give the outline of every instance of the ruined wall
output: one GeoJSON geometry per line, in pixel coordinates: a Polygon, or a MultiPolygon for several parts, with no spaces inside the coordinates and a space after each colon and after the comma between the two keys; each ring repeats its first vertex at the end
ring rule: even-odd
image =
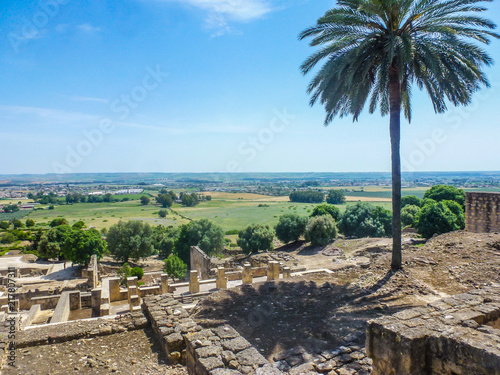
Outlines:
{"type": "Polygon", "coordinates": [[[446,298],[423,307],[401,311],[391,316],[384,317],[368,322],[366,352],[373,360],[373,375],[465,375],[469,374],[500,375],[500,330],[493,328],[489,323],[496,322],[500,316],[500,286],[493,286],[446,298]]]}
{"type": "Polygon", "coordinates": [[[500,231],[500,193],[466,192],[466,205],[465,209],[466,219],[466,230],[478,233],[483,233],[496,232],[500,231]]]}
{"type": "MultiPolygon", "coordinates": [[[[251,375],[256,374],[259,369],[269,364],[267,360],[245,339],[229,325],[225,325],[204,329],[193,320],[179,302],[170,295],[145,297],[143,306],[145,313],[161,343],[170,363],[180,362],[186,365],[190,375],[247,374],[251,375]]],[[[278,370],[271,372],[260,372],[264,374],[281,374],[278,370]]]]}
{"type": "Polygon", "coordinates": [[[93,288],[97,287],[98,283],[98,262],[97,257],[94,253],[91,257],[89,264],[87,268],[82,270],[82,276],[83,278],[87,278],[89,284],[91,288],[93,288]]]}
{"type": "Polygon", "coordinates": [[[190,270],[197,270],[201,280],[208,279],[210,276],[210,269],[213,267],[209,256],[198,247],[193,245],[190,250],[190,270]]]}

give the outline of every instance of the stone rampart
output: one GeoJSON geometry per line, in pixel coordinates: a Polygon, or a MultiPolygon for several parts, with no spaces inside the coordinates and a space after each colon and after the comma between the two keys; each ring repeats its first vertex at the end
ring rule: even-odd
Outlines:
{"type": "Polygon", "coordinates": [[[466,230],[478,233],[483,233],[496,232],[500,231],[500,193],[466,192],[466,205],[465,209],[466,219],[466,230]]]}

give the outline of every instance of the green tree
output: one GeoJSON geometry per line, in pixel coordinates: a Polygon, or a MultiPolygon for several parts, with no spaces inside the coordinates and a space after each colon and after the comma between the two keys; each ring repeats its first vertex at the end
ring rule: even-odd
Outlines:
{"type": "Polygon", "coordinates": [[[127,284],[127,278],[132,276],[132,269],[129,265],[128,263],[124,263],[117,271],[118,278],[119,276],[120,278],[120,284],[124,286],[128,285],[127,284]]]}
{"type": "Polygon", "coordinates": [[[326,198],[326,202],[330,204],[341,204],[345,203],[346,200],[344,192],[341,190],[330,190],[327,195],[326,198]]]}
{"type": "Polygon", "coordinates": [[[379,237],[390,236],[392,227],[391,222],[391,212],[379,206],[374,206],[365,202],[358,202],[354,205],[348,206],[339,223],[339,231],[347,236],[354,236],[359,238],[368,236],[373,237],[379,237]]]}
{"type": "Polygon", "coordinates": [[[432,199],[437,202],[448,200],[454,201],[463,207],[465,207],[465,192],[461,189],[457,189],[456,187],[449,185],[436,185],[427,190],[424,194],[424,199],[432,199]]]}
{"type": "Polygon", "coordinates": [[[326,110],[325,126],[335,117],[353,116],[355,122],[369,100],[369,112],[374,113],[379,105],[382,115],[390,115],[390,128],[392,168],[393,251],[391,267],[398,270],[402,265],[401,242],[401,183],[400,132],[401,110],[407,119],[411,121],[411,89],[414,83],[420,89],[425,88],[429,95],[436,113],[443,113],[447,108],[446,98],[454,106],[470,104],[473,95],[482,85],[490,86],[481,67],[492,65],[492,59],[475,42],[489,43],[489,37],[500,37],[489,30],[496,28],[494,23],[477,15],[487,9],[476,5],[481,0],[438,0],[434,1],[410,0],[338,0],[336,6],[319,19],[316,25],[301,32],[300,39],[312,37],[311,46],[321,48],[306,60],[301,67],[303,74],[310,72],[321,61],[327,61],[309,84],[308,92],[312,94],[311,106],[319,100],[326,110]]]}
{"type": "Polygon", "coordinates": [[[167,210],[159,210],[158,214],[161,218],[165,218],[166,217],[168,213],[167,210]]]}
{"type": "Polygon", "coordinates": [[[409,195],[402,197],[402,208],[403,208],[408,205],[414,205],[420,207],[421,207],[422,203],[422,200],[417,197],[413,195],[409,195]]]}
{"type": "Polygon", "coordinates": [[[322,191],[312,190],[302,190],[298,191],[294,191],[290,193],[289,198],[291,202],[312,203],[320,203],[324,201],[325,197],[323,192],[322,191]]]}
{"type": "Polygon", "coordinates": [[[65,218],[54,218],[49,225],[51,228],[63,225],[67,225],[68,224],[65,218]]]}
{"type": "Polygon", "coordinates": [[[62,249],[66,240],[69,236],[71,232],[72,228],[67,225],[60,225],[50,229],[46,233],[41,236],[38,246],[37,250],[40,258],[45,259],[52,259],[57,258],[62,259],[63,255],[62,253],[62,249]]]}
{"type": "Polygon", "coordinates": [[[206,219],[202,219],[198,221],[191,221],[190,223],[182,225],[174,247],[177,254],[186,264],[190,264],[190,250],[191,246],[198,246],[209,256],[219,253],[224,249],[224,233],[221,227],[206,219]]]}
{"type": "Polygon", "coordinates": [[[102,238],[99,232],[94,228],[86,230],[78,229],[72,229],[64,242],[62,250],[64,257],[74,263],[86,266],[90,261],[91,256],[95,254],[100,259],[103,255],[106,249],[106,242],[102,238]]]}
{"type": "Polygon", "coordinates": [[[141,205],[148,205],[150,202],[150,198],[146,196],[141,196],[140,199],[141,205]]]}
{"type": "Polygon", "coordinates": [[[410,204],[411,205],[405,205],[402,210],[401,215],[402,224],[405,226],[413,226],[415,222],[415,220],[420,211],[421,210],[419,206],[410,204]]]}
{"type": "Polygon", "coordinates": [[[10,223],[6,221],[1,221],[0,224],[0,229],[6,230],[10,227],[10,223]]]}
{"type": "Polygon", "coordinates": [[[32,219],[28,218],[25,223],[26,227],[29,228],[34,227],[35,225],[35,221],[32,219]]]}
{"type": "Polygon", "coordinates": [[[174,228],[169,228],[161,233],[161,234],[157,239],[157,243],[155,244],[155,248],[158,252],[158,255],[162,258],[166,259],[173,251],[175,245],[180,233],[180,229],[178,226],[174,228]]]}
{"type": "Polygon", "coordinates": [[[144,222],[132,220],[127,222],[119,221],[119,223],[110,227],[106,236],[107,245],[109,253],[116,259],[123,262],[127,262],[131,258],[136,260],[150,256],[153,250],[153,232],[151,226],[144,222]]]}
{"type": "Polygon", "coordinates": [[[166,193],[167,194],[159,194],[156,198],[157,203],[163,207],[164,208],[171,207],[173,204],[173,200],[170,194],[166,193]]]}
{"type": "Polygon", "coordinates": [[[311,217],[308,222],[305,234],[306,241],[310,242],[314,246],[323,246],[329,243],[337,237],[337,227],[334,219],[328,214],[326,215],[311,217]]]}
{"type": "Polygon", "coordinates": [[[237,242],[238,246],[242,249],[244,253],[248,254],[252,253],[256,253],[261,250],[265,251],[273,249],[273,245],[274,233],[270,227],[266,225],[255,224],[247,227],[246,229],[239,232],[237,242]]]}
{"type": "Polygon", "coordinates": [[[164,268],[164,272],[167,273],[175,282],[175,279],[182,279],[186,276],[187,270],[187,265],[176,255],[172,254],[164,261],[165,265],[164,268]]]}
{"type": "Polygon", "coordinates": [[[280,217],[278,223],[275,228],[276,236],[279,240],[285,243],[296,241],[304,234],[308,219],[305,217],[300,216],[296,214],[286,214],[281,216],[280,217]]]}
{"type": "Polygon", "coordinates": [[[337,222],[339,221],[341,217],[341,213],[339,208],[331,204],[323,204],[315,206],[310,216],[313,217],[318,216],[329,215],[337,222]]]}
{"type": "Polygon", "coordinates": [[[430,202],[422,207],[421,211],[417,216],[415,222],[415,226],[419,234],[420,234],[426,238],[429,238],[436,234],[446,233],[460,229],[457,217],[448,207],[444,202],[430,202]]]}
{"type": "Polygon", "coordinates": [[[14,229],[23,228],[24,226],[24,225],[20,220],[16,219],[13,223],[14,229]]]}
{"type": "Polygon", "coordinates": [[[15,205],[6,205],[3,207],[3,211],[6,213],[11,213],[20,211],[18,206],[14,204],[15,205]]]}
{"type": "Polygon", "coordinates": [[[463,208],[458,202],[451,200],[443,200],[442,203],[446,205],[453,213],[456,217],[456,224],[458,227],[458,229],[465,229],[465,213],[463,208]]]}
{"type": "Polygon", "coordinates": [[[79,220],[81,221],[78,221],[72,225],[72,228],[77,229],[83,229],[86,225],[83,221],[79,220]]]}

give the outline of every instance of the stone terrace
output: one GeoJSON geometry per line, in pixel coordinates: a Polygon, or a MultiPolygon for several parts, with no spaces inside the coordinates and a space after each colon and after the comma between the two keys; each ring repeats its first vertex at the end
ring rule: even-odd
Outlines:
{"type": "Polygon", "coordinates": [[[382,317],[370,322],[368,326],[367,349],[368,354],[373,360],[373,375],[398,375],[403,374],[420,375],[435,374],[458,375],[475,374],[500,375],[500,332],[499,328],[500,310],[500,286],[492,286],[447,298],[430,304],[426,306],[400,312],[388,317],[382,317]]]}

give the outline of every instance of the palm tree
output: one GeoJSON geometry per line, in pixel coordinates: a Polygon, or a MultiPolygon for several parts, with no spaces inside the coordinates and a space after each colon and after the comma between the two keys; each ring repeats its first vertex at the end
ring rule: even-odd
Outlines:
{"type": "Polygon", "coordinates": [[[390,128],[392,168],[393,247],[391,267],[398,270],[402,265],[401,242],[401,188],[400,127],[401,109],[406,117],[411,122],[411,90],[413,84],[427,91],[436,113],[445,112],[448,102],[456,106],[469,104],[473,93],[483,85],[489,87],[488,81],[481,67],[492,65],[492,60],[476,42],[489,44],[491,37],[500,38],[492,31],[497,25],[477,14],[486,11],[484,7],[477,5],[482,0],[338,0],[337,5],[318,20],[316,25],[301,32],[299,39],[312,37],[311,46],[322,47],[307,59],[301,67],[302,74],[308,74],[321,60],[327,60],[316,73],[307,90],[312,96],[309,104],[313,105],[319,100],[326,110],[325,127],[336,117],[352,116],[355,122],[369,100],[369,112],[374,113],[379,106],[382,115],[390,114],[390,128]]]}

